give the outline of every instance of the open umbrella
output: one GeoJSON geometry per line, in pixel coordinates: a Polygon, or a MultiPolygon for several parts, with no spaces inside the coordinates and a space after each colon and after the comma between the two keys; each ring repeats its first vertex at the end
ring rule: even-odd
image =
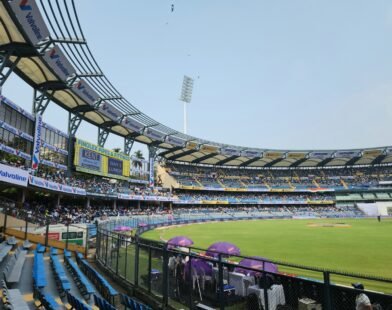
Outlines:
{"type": "Polygon", "coordinates": [[[211,257],[215,257],[215,258],[219,256],[219,253],[226,255],[224,256],[240,255],[240,249],[235,245],[231,243],[227,242],[219,242],[212,244],[207,250],[206,255],[211,257]]]}
{"type": "Polygon", "coordinates": [[[138,226],[140,227],[144,227],[148,226],[148,224],[143,222],[141,223],[139,223],[138,226]]]}
{"type": "Polygon", "coordinates": [[[213,272],[213,267],[206,261],[201,259],[193,258],[185,263],[185,274],[188,274],[189,272],[189,264],[191,261],[191,268],[195,270],[198,275],[205,275],[212,276],[213,272]]]}
{"type": "Polygon", "coordinates": [[[122,232],[127,231],[131,231],[132,229],[131,227],[127,226],[116,226],[114,229],[114,231],[122,232]]]}
{"type": "Polygon", "coordinates": [[[175,246],[186,247],[191,246],[194,242],[189,238],[185,236],[177,236],[168,240],[168,242],[167,242],[170,248],[171,247],[175,246]]]}
{"type": "Polygon", "coordinates": [[[236,267],[234,271],[237,272],[245,274],[254,275],[261,273],[259,272],[242,268],[241,267],[246,267],[254,269],[263,270],[263,260],[264,262],[264,269],[266,272],[277,273],[278,271],[278,267],[274,264],[268,261],[264,258],[256,256],[254,256],[250,258],[245,258],[240,261],[238,265],[240,266],[236,267]]]}

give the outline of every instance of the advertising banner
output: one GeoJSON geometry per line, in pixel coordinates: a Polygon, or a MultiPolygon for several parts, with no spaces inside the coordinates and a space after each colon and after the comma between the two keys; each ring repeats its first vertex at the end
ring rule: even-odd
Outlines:
{"type": "Polygon", "coordinates": [[[307,153],[301,152],[289,152],[288,154],[287,152],[286,158],[297,159],[302,159],[306,157],[307,153]]]}
{"type": "Polygon", "coordinates": [[[85,196],[86,195],[86,191],[84,189],[65,185],[50,181],[46,180],[45,179],[33,176],[30,175],[28,179],[29,179],[29,184],[42,188],[59,192],[67,193],[75,195],[81,195],[85,196]]]}
{"type": "Polygon", "coordinates": [[[329,151],[314,151],[316,152],[312,152],[309,154],[309,158],[313,158],[322,159],[330,158],[332,156],[333,152],[329,151]]]}
{"type": "Polygon", "coordinates": [[[143,131],[144,127],[142,124],[135,120],[128,117],[127,117],[123,119],[122,124],[125,127],[133,131],[140,133],[143,131]]]}
{"type": "Polygon", "coordinates": [[[239,156],[241,155],[241,151],[233,148],[221,148],[220,150],[222,155],[235,156],[239,156]]]}
{"type": "Polygon", "coordinates": [[[282,158],[284,154],[283,152],[274,152],[268,151],[270,152],[264,152],[264,156],[265,158],[274,159],[282,158]]]}
{"type": "Polygon", "coordinates": [[[23,29],[32,43],[34,45],[43,40],[49,37],[49,31],[43,19],[39,9],[35,1],[31,0],[30,1],[26,0],[22,1],[8,1],[9,5],[16,16],[23,29]]]}
{"type": "Polygon", "coordinates": [[[79,171],[98,175],[111,177],[119,179],[128,180],[130,173],[130,157],[122,153],[115,152],[76,138],[75,147],[74,165],[76,166],[76,170],[79,171]]]}
{"type": "Polygon", "coordinates": [[[2,182],[9,183],[20,186],[27,187],[28,177],[29,176],[28,171],[21,169],[1,164],[0,165],[0,181],[2,182]]]}
{"type": "Polygon", "coordinates": [[[27,140],[33,142],[34,140],[34,138],[28,134],[10,125],[3,121],[0,121],[0,127],[10,132],[27,140]]]}
{"type": "Polygon", "coordinates": [[[185,143],[185,141],[179,138],[172,136],[167,136],[165,140],[169,143],[176,146],[180,146],[183,147],[185,143]]]}
{"type": "Polygon", "coordinates": [[[54,152],[62,154],[66,156],[68,155],[68,151],[62,149],[47,143],[43,141],[41,141],[41,146],[44,148],[46,148],[54,152]]]}
{"type": "Polygon", "coordinates": [[[263,154],[263,152],[256,150],[252,150],[248,149],[250,150],[245,150],[241,151],[241,156],[247,157],[250,158],[254,158],[261,157],[263,154]]]}
{"type": "Polygon", "coordinates": [[[363,152],[363,156],[370,157],[376,157],[382,154],[383,150],[379,149],[374,149],[372,150],[364,150],[363,152]]]}
{"type": "Polygon", "coordinates": [[[108,172],[109,174],[113,174],[122,176],[123,174],[123,161],[119,160],[109,157],[108,160],[108,172]]]}
{"type": "Polygon", "coordinates": [[[198,143],[194,142],[190,141],[192,142],[187,142],[186,147],[188,149],[193,150],[197,149],[198,145],[198,143]]]}
{"type": "Polygon", "coordinates": [[[49,50],[45,53],[43,57],[44,59],[47,63],[53,70],[61,80],[66,81],[67,78],[74,74],[75,74],[75,70],[64,54],[58,46],[55,46],[49,50]]]}
{"type": "Polygon", "coordinates": [[[76,94],[88,104],[92,106],[96,103],[95,102],[99,99],[99,96],[85,80],[81,79],[77,83],[73,84],[72,89],[75,94],[76,94]]]}
{"type": "Polygon", "coordinates": [[[42,123],[42,115],[37,113],[35,117],[35,126],[34,139],[33,148],[32,165],[32,169],[34,170],[38,169],[38,168],[40,161],[40,151],[41,143],[42,123]]]}
{"type": "Polygon", "coordinates": [[[338,151],[336,152],[335,153],[335,158],[348,158],[357,157],[361,156],[361,151],[338,151]]]}
{"type": "Polygon", "coordinates": [[[19,150],[17,150],[13,148],[0,143],[0,150],[16,156],[23,158],[27,160],[31,160],[31,155],[30,155],[19,150]]]}
{"type": "Polygon", "coordinates": [[[7,98],[1,95],[0,96],[1,103],[3,103],[5,104],[14,110],[33,121],[35,120],[35,117],[31,114],[20,107],[7,98]]]}
{"type": "Polygon", "coordinates": [[[41,164],[52,167],[57,169],[66,170],[67,170],[67,166],[62,164],[56,163],[43,159],[42,161],[41,159],[41,164]]]}
{"type": "Polygon", "coordinates": [[[200,151],[206,152],[209,153],[216,153],[218,151],[218,147],[210,145],[203,145],[200,147],[200,151]]]}
{"type": "Polygon", "coordinates": [[[164,141],[164,136],[166,135],[158,131],[151,128],[147,128],[144,132],[145,135],[150,138],[154,140],[164,141]]]}
{"type": "Polygon", "coordinates": [[[94,170],[97,171],[101,171],[102,169],[102,156],[98,153],[84,148],[80,148],[79,153],[79,165],[88,169],[94,170]]]}
{"type": "Polygon", "coordinates": [[[110,119],[114,121],[118,121],[119,118],[123,115],[121,112],[111,105],[105,102],[103,102],[98,108],[99,111],[103,114],[110,119]]]}
{"type": "Polygon", "coordinates": [[[55,132],[55,133],[64,137],[67,138],[69,137],[67,133],[63,132],[60,130],[59,130],[44,122],[42,123],[42,127],[43,127],[53,132],[55,132]]]}

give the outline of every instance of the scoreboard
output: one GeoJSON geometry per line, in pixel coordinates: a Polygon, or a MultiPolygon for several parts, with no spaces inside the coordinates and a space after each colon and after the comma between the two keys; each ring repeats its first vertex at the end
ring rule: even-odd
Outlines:
{"type": "Polygon", "coordinates": [[[97,145],[78,139],[75,142],[74,164],[77,171],[114,178],[128,180],[130,175],[130,157],[122,153],[118,153],[101,147],[97,145]]]}

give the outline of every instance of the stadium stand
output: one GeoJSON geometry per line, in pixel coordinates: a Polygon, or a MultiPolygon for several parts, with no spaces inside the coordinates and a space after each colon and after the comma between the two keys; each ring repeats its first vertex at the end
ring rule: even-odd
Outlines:
{"type": "Polygon", "coordinates": [[[27,251],[22,249],[18,247],[15,252],[8,261],[3,273],[7,283],[9,284],[18,283],[20,279],[22,271],[26,258],[27,251]]]}
{"type": "Polygon", "coordinates": [[[24,300],[19,289],[8,289],[6,283],[3,279],[1,282],[1,291],[0,296],[3,309],[11,309],[26,310],[30,309],[27,304],[24,300]]]}

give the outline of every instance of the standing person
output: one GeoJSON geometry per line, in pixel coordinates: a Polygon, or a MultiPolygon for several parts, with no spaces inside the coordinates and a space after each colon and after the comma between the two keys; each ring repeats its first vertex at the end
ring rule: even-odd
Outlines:
{"type": "Polygon", "coordinates": [[[381,216],[379,215],[377,216],[378,222],[381,222],[381,216]]]}
{"type": "MultiPolygon", "coordinates": [[[[356,297],[355,301],[356,307],[355,309],[358,310],[371,310],[373,309],[369,298],[364,292],[360,292],[356,297]]],[[[359,283],[353,283],[352,286],[357,290],[363,291],[364,289],[364,288],[363,284],[359,283]]]]}

